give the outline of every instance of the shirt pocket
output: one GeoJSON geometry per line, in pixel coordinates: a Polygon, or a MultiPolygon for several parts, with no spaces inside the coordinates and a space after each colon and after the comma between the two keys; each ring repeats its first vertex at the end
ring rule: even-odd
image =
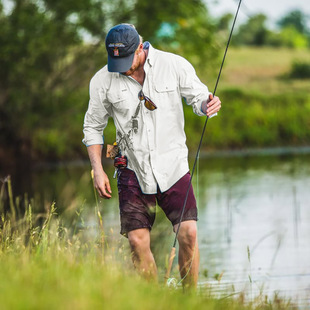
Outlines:
{"type": "Polygon", "coordinates": [[[155,86],[156,102],[153,102],[159,106],[160,107],[161,106],[165,107],[165,111],[168,112],[174,109],[179,105],[180,99],[181,98],[179,93],[178,90],[176,82],[172,80],[166,80],[165,78],[165,80],[158,83],[155,83],[155,86]]]}
{"type": "Polygon", "coordinates": [[[129,110],[129,106],[128,101],[126,98],[126,96],[119,91],[109,91],[107,94],[107,98],[108,100],[111,104],[112,109],[118,114],[124,115],[122,116],[128,115],[129,110]]]}
{"type": "Polygon", "coordinates": [[[157,93],[163,93],[172,92],[176,91],[177,87],[176,83],[173,81],[162,81],[160,82],[155,84],[155,89],[157,93]]]}

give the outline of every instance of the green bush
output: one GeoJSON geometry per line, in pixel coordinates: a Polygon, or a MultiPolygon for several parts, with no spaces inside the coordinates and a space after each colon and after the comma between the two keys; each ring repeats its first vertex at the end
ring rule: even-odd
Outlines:
{"type": "Polygon", "coordinates": [[[296,61],[295,60],[292,64],[291,69],[289,73],[289,77],[291,78],[304,79],[309,79],[310,77],[310,62],[296,61]]]}
{"type": "MultiPolygon", "coordinates": [[[[288,146],[286,145],[299,146],[310,144],[310,131],[305,129],[310,127],[310,121],[308,116],[310,112],[310,98],[308,94],[302,93],[296,95],[292,93],[275,95],[258,94],[248,93],[235,89],[228,89],[219,93],[219,96],[222,102],[222,109],[217,117],[209,119],[202,148],[209,149],[215,149],[263,147],[288,146]]],[[[190,149],[195,150],[198,145],[205,118],[194,115],[190,108],[185,108],[187,142],[190,149]]]]}

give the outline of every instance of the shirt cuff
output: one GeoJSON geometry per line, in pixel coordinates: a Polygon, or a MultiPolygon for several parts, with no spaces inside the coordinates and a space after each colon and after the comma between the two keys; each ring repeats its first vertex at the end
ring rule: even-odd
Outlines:
{"type": "Polygon", "coordinates": [[[88,147],[92,145],[103,145],[104,143],[104,136],[92,136],[88,137],[84,137],[84,139],[82,141],[85,146],[88,147]]]}

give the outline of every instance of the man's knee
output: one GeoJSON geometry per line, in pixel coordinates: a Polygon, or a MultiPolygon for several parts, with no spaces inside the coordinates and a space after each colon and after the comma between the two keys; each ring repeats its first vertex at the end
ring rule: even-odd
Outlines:
{"type": "Polygon", "coordinates": [[[195,245],[197,238],[197,228],[196,221],[184,221],[186,222],[182,222],[181,225],[179,232],[178,239],[180,245],[182,246],[186,246],[191,247],[195,245]]]}
{"type": "Polygon", "coordinates": [[[128,234],[128,240],[132,250],[135,250],[143,248],[149,248],[150,244],[150,234],[148,229],[146,228],[142,228],[144,229],[139,229],[131,231],[128,234]]]}

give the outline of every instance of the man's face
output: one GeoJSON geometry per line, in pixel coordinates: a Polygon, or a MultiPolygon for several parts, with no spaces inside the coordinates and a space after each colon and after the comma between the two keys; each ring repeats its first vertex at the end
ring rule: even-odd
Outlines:
{"type": "Polygon", "coordinates": [[[123,75],[129,76],[131,75],[140,67],[141,63],[141,56],[140,58],[141,53],[140,49],[136,51],[134,57],[132,64],[129,70],[125,72],[122,72],[123,75]]]}

